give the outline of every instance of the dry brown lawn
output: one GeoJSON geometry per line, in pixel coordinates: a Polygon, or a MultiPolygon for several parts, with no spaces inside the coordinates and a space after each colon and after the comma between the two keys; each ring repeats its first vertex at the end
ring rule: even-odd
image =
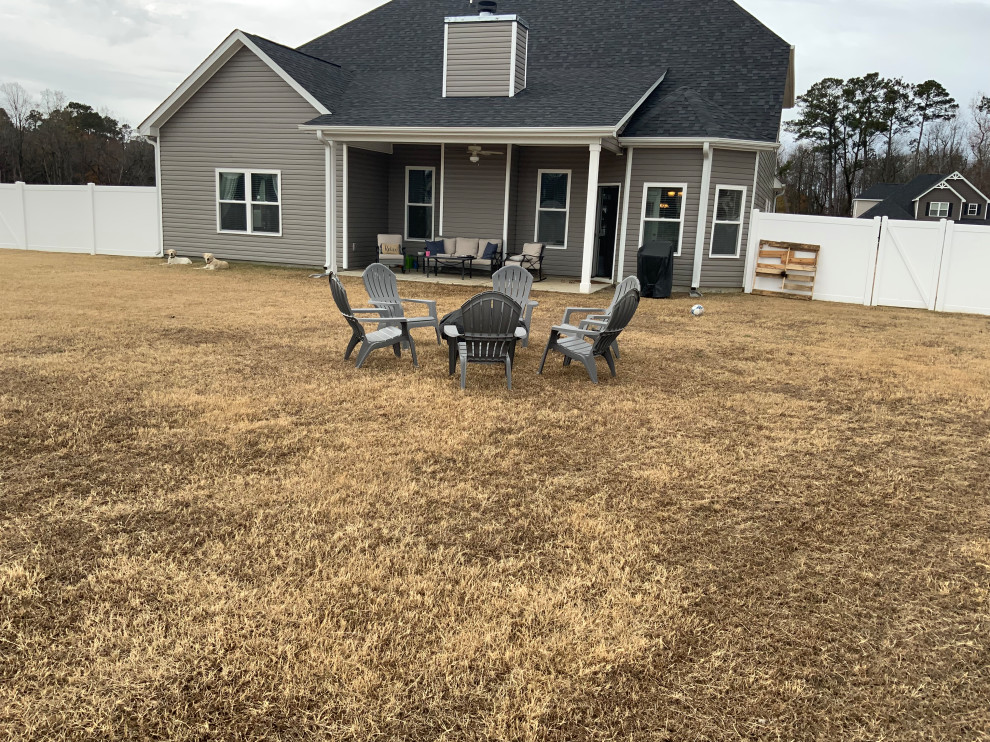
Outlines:
{"type": "MultiPolygon", "coordinates": [[[[512,393],[496,367],[471,367],[466,394],[446,373],[446,353],[419,330],[420,369],[379,350],[359,372],[340,357],[350,333],[330,302],[328,286],[302,271],[238,265],[223,274],[162,267],[153,261],[3,251],[0,268],[0,740],[340,740],[987,740],[990,731],[990,319],[738,296],[708,296],[703,319],[689,317],[689,298],[644,303],[624,339],[618,378],[594,387],[579,367],[562,368],[558,356],[542,378],[534,373],[550,325],[580,296],[540,293],[533,344],[519,354],[512,393]]],[[[414,286],[450,311],[473,292],[462,287],[414,286]]],[[[352,298],[365,298],[358,282],[349,280],[352,298]]]]}

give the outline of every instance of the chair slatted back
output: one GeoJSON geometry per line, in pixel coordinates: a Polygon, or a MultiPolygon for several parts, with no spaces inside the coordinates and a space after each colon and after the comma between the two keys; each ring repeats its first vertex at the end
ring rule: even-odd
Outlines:
{"type": "Polygon", "coordinates": [[[360,322],[356,319],[352,311],[347,295],[346,290],[335,275],[329,275],[329,281],[331,290],[334,301],[338,309],[353,331],[363,339],[365,335],[364,329],[360,322]]]}
{"type": "Polygon", "coordinates": [[[630,291],[634,289],[638,292],[642,289],[638,277],[634,276],[630,276],[622,280],[617,286],[610,304],[606,312],[607,314],[611,313],[618,301],[630,291]]]}
{"type": "Polygon", "coordinates": [[[527,305],[533,283],[533,275],[527,270],[516,264],[503,267],[492,274],[493,289],[510,297],[524,309],[527,305]]]}
{"type": "Polygon", "coordinates": [[[503,293],[495,291],[489,291],[478,295],[467,301],[461,308],[461,316],[464,332],[460,340],[466,344],[469,362],[500,362],[508,355],[515,340],[515,334],[522,311],[521,305],[503,293]]]}
{"type": "Polygon", "coordinates": [[[640,299],[640,292],[635,289],[630,289],[625,295],[616,302],[611,312],[607,323],[593,345],[593,354],[602,355],[612,344],[629,323],[637,310],[640,299]]]}
{"type": "Polygon", "coordinates": [[[392,270],[386,266],[379,263],[368,265],[362,276],[364,285],[371,301],[390,302],[385,316],[396,317],[404,316],[401,302],[399,296],[397,280],[392,270]]]}

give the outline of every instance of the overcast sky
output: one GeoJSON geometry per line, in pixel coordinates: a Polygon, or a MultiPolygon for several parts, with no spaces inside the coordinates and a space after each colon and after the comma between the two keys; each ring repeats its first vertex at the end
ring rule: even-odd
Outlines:
{"type": "MultiPolygon", "coordinates": [[[[381,4],[373,0],[159,0],[0,0],[0,82],[17,81],[36,97],[46,88],[63,91],[69,99],[108,109],[126,123],[137,125],[236,27],[294,47],[381,4]]],[[[825,76],[848,77],[874,71],[916,82],[931,78],[941,81],[964,106],[980,90],[990,93],[986,71],[990,57],[990,0],[743,0],[739,3],[797,48],[798,92],[825,76]]]]}

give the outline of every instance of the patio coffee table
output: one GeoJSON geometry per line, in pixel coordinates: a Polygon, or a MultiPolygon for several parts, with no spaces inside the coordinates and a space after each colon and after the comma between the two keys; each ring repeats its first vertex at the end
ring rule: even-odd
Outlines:
{"type": "Polygon", "coordinates": [[[434,275],[437,275],[442,264],[445,267],[454,265],[458,262],[460,265],[461,279],[463,280],[465,276],[465,266],[467,267],[468,277],[473,279],[473,256],[465,256],[446,255],[442,256],[430,256],[429,260],[433,262],[434,275]]]}

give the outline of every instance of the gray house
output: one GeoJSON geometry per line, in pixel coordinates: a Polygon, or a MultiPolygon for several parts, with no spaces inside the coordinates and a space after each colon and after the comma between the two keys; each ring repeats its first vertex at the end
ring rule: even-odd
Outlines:
{"type": "Polygon", "coordinates": [[[581,289],[589,292],[593,280],[617,281],[635,271],[637,248],[649,240],[668,239],[676,245],[675,284],[696,287],[742,287],[751,208],[771,209],[782,108],[794,105],[794,49],[731,0],[516,0],[472,4],[465,0],[394,0],[296,49],[239,31],[228,37],[138,129],[156,144],[164,246],[185,253],[213,252],[222,258],[354,269],[375,261],[378,233],[402,234],[407,244],[443,237],[501,238],[508,254],[533,241],[546,243],[545,272],[580,278],[581,289]]]}
{"type": "Polygon", "coordinates": [[[853,217],[858,218],[886,217],[899,220],[937,221],[942,219],[987,225],[990,215],[990,199],[958,172],[947,175],[935,174],[919,175],[907,184],[880,183],[873,186],[853,200],[853,217]]]}

